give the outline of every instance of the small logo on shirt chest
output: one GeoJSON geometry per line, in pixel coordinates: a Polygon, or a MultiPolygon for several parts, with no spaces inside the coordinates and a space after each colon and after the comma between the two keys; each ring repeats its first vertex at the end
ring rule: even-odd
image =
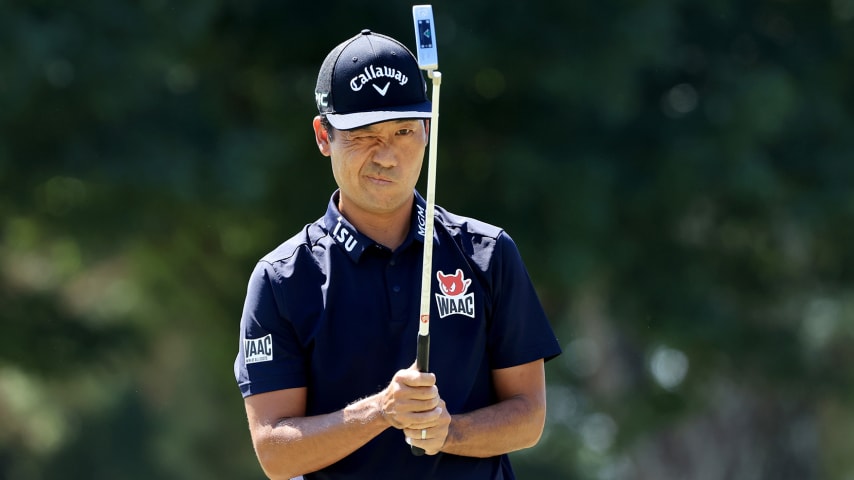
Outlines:
{"type": "Polygon", "coordinates": [[[464,279],[462,269],[458,269],[453,275],[446,274],[437,270],[437,278],[439,282],[439,286],[442,293],[435,293],[438,311],[440,318],[444,318],[448,316],[457,314],[467,316],[471,318],[475,318],[475,310],[474,293],[466,293],[473,280],[469,279],[464,279]]]}

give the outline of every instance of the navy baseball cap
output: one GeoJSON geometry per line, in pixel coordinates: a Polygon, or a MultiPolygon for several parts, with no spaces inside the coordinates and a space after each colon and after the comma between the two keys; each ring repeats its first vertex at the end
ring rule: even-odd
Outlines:
{"type": "Polygon", "coordinates": [[[315,91],[315,98],[319,113],[325,114],[332,126],[340,130],[347,130],[389,120],[431,117],[431,103],[427,98],[426,84],[415,57],[403,44],[390,37],[367,30],[340,44],[329,53],[320,68],[315,91]]]}

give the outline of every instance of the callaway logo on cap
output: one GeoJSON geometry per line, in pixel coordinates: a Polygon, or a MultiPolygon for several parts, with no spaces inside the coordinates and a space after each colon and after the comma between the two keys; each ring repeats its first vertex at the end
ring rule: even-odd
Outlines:
{"type": "Polygon", "coordinates": [[[342,43],[332,50],[323,62],[318,76],[315,97],[319,113],[326,115],[331,125],[340,130],[347,130],[389,120],[415,118],[431,118],[431,103],[427,100],[426,84],[413,54],[401,43],[387,36],[363,30],[360,34],[342,43]]]}

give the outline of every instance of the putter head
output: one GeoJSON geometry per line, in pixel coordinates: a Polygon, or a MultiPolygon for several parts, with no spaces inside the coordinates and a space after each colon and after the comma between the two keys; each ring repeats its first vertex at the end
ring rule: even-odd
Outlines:
{"type": "Polygon", "coordinates": [[[435,30],[432,9],[432,5],[415,5],[413,8],[413,17],[415,30],[418,64],[420,68],[429,72],[438,68],[437,48],[435,30]]]}

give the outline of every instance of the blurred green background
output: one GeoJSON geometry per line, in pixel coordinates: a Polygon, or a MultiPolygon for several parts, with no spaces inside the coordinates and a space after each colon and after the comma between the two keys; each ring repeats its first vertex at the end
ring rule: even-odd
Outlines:
{"type": "MultiPolygon", "coordinates": [[[[643,0],[502,2],[434,1],[440,65],[443,75],[437,201],[450,210],[503,226],[516,240],[566,353],[548,364],[549,420],[539,446],[512,455],[519,477],[594,480],[645,479],[854,479],[854,190],[854,0],[643,0]]],[[[101,0],[11,2],[0,3],[0,475],[4,479],[263,479],[252,451],[242,401],[231,372],[246,281],[257,259],[323,213],[334,186],[327,160],[316,151],[311,126],[316,71],[328,50],[366,27],[414,45],[410,3],[373,0],[357,2],[101,0]]]]}

